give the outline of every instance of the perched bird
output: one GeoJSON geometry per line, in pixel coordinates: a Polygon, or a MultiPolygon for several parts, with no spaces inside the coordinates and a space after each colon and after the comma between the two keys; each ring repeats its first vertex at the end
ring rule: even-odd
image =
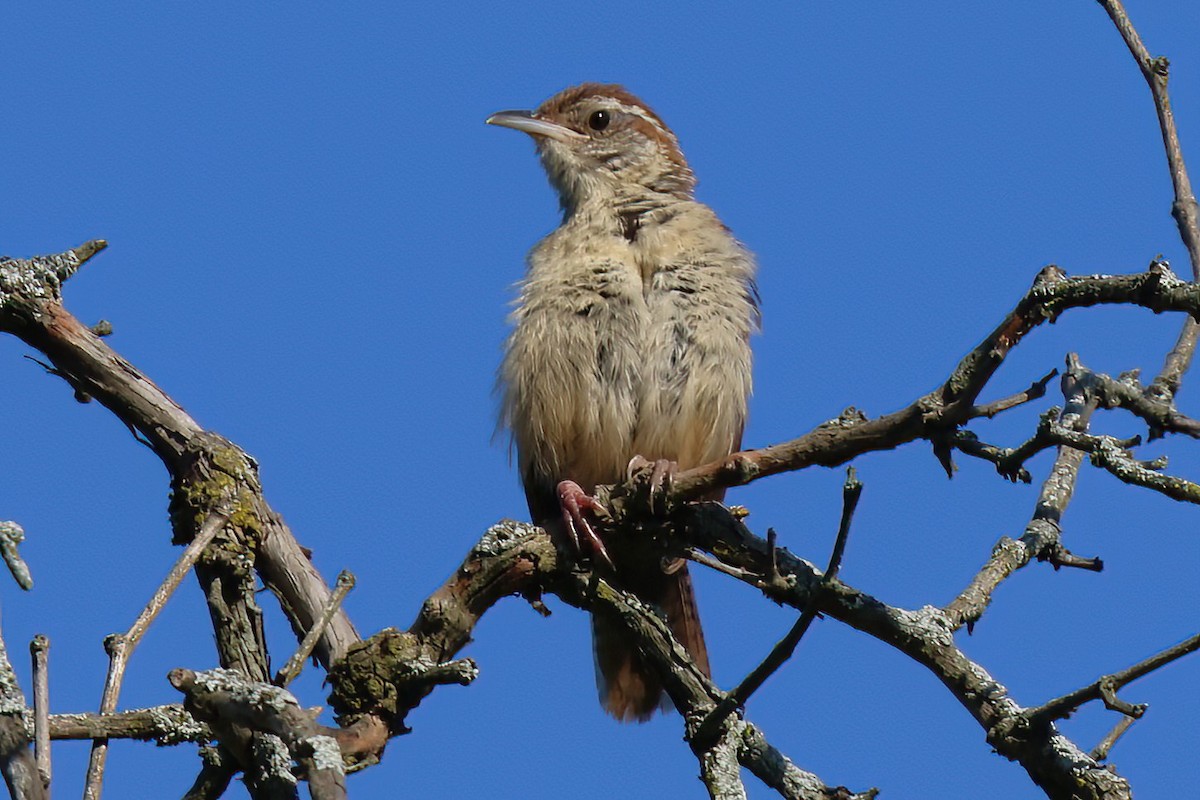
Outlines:
{"type": "MultiPolygon", "coordinates": [[[[596,485],[622,482],[633,458],[657,462],[656,479],[667,461],[686,469],[724,457],[739,448],[751,389],[751,357],[748,338],[759,322],[753,258],[709,208],[693,198],[696,181],[673,133],[652,109],[621,86],[587,83],[555,94],[534,111],[502,111],[486,121],[530,134],[563,210],[563,223],[530,251],[499,373],[502,395],[501,422],[511,431],[532,519],[611,562],[617,583],[663,613],[674,634],[707,674],[708,658],[687,567],[678,559],[668,563],[624,547],[605,546],[588,522],[596,485]]],[[[617,620],[593,616],[593,634],[601,705],[621,720],[649,718],[664,702],[661,684],[617,620]]]]}

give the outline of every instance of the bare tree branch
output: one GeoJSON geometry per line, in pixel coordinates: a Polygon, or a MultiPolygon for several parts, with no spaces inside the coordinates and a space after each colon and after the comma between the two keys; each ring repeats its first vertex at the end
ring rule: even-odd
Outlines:
{"type": "MultiPolygon", "coordinates": [[[[1140,462],[1130,451],[1136,442],[1096,435],[1087,428],[1095,408],[1124,408],[1147,423],[1151,437],[1172,432],[1200,439],[1200,422],[1177,412],[1172,401],[1193,358],[1200,315],[1200,285],[1181,281],[1161,259],[1135,275],[1070,277],[1056,267],[1045,268],[1019,303],[939,387],[892,414],[872,419],[852,409],[796,440],[740,454],[676,475],[667,499],[678,527],[661,533],[673,548],[802,611],[796,625],[756,670],[727,695],[701,672],[658,615],[600,575],[561,560],[545,533],[506,522],[489,530],[453,577],[428,600],[408,631],[385,630],[363,643],[341,607],[345,586],[332,593],[263,496],[253,458],[198,423],[60,306],[61,285],[106,244],[97,240],[57,256],[0,260],[0,332],[13,333],[46,355],[50,372],[66,381],[81,400],[96,398],[162,459],[172,475],[172,519],[176,540],[199,553],[219,528],[225,527],[229,544],[195,564],[214,620],[221,663],[236,672],[175,670],[170,679],[211,727],[182,712],[168,725],[154,716],[164,710],[47,719],[48,703],[36,691],[35,715],[41,755],[47,730],[97,739],[87,796],[98,796],[106,739],[125,730],[217,741],[187,797],[218,797],[241,769],[255,798],[297,797],[294,761],[314,798],[345,797],[344,762],[359,766],[378,758],[388,737],[404,731],[407,713],[440,684],[469,684],[478,673],[474,661],[456,658],[485,611],[503,597],[517,592],[539,608],[542,592],[553,592],[571,604],[624,621],[682,713],[703,780],[713,797],[745,797],[739,766],[745,766],[785,798],[859,797],[796,768],[735,711],[791,654],[816,615],[823,612],[887,643],[927,668],[972,713],[999,754],[1018,761],[1050,797],[1127,799],[1130,789],[1122,777],[1099,763],[1125,728],[1120,725],[1089,755],[1057,731],[1054,722],[1094,698],[1132,719],[1144,710],[1116,696],[1124,684],[1200,647],[1197,637],[1037,708],[1021,708],[1002,685],[956,646],[952,633],[979,620],[1000,582],[1033,559],[1098,571],[1103,563],[1071,554],[1061,541],[1061,520],[1071,499],[1083,455],[1122,480],[1192,502],[1200,502],[1200,485],[1159,472],[1166,462],[1140,462]],[[1057,447],[1057,458],[1021,539],[1003,538],[969,586],[945,610],[896,608],[841,582],[837,575],[854,506],[848,490],[838,542],[825,573],[779,547],[772,531],[765,543],[714,504],[680,505],[722,488],[813,465],[831,466],[920,439],[929,440],[949,473],[953,449],[992,462],[1006,478],[1032,480],[1024,462],[1040,450],[1057,447]],[[1159,376],[1144,389],[1134,376],[1115,379],[1088,371],[1073,357],[1063,381],[1065,410],[1047,415],[1033,438],[1011,451],[983,442],[961,426],[1041,397],[1053,372],[1016,395],[980,405],[979,398],[1011,350],[1034,328],[1072,308],[1121,303],[1190,315],[1159,376]],[[255,574],[275,593],[302,645],[275,680],[283,686],[312,654],[328,668],[341,729],[323,728],[285,690],[270,686],[255,574]]],[[[1100,0],[1136,59],[1154,97],[1175,191],[1173,210],[1196,276],[1200,276],[1200,216],[1183,160],[1167,92],[1167,59],[1150,57],[1118,0],[1100,0]]],[[[0,762],[7,779],[27,768],[27,710],[6,661],[0,667],[0,762]]],[[[124,635],[109,640],[112,659],[101,711],[114,710],[126,659],[165,600],[168,589],[124,635]]],[[[633,483],[600,490],[617,523],[638,503],[633,483]]],[[[13,550],[0,545],[15,577],[28,589],[28,572],[13,550]]]]}
{"type": "MultiPolygon", "coordinates": [[[[1164,57],[1153,58],[1131,22],[1121,0],[1099,0],[1121,35],[1150,88],[1156,111],[1174,191],[1172,213],[1189,256],[1193,279],[1200,280],[1200,214],[1185,163],[1167,88],[1170,62],[1164,57]]],[[[1185,322],[1176,343],[1165,359],[1163,368],[1148,388],[1148,394],[1160,400],[1170,401],[1178,391],[1183,376],[1191,365],[1200,328],[1194,318],[1185,322]]]]}
{"type": "MultiPolygon", "coordinates": [[[[1054,463],[1042,486],[1033,514],[1021,537],[1016,540],[1006,536],[1001,538],[994,547],[989,559],[959,596],[944,609],[945,616],[953,631],[967,624],[969,631],[990,603],[993,593],[1004,580],[1034,559],[1042,558],[1051,553],[1062,555],[1060,521],[1071,500],[1083,453],[1071,447],[1060,446],[1054,463]]],[[[1068,357],[1068,371],[1062,378],[1062,389],[1066,405],[1058,415],[1059,426],[1086,431],[1096,401],[1085,391],[1085,386],[1072,370],[1073,358],[1068,357]]],[[[1052,419],[1044,414],[1039,431],[1052,424],[1052,419]]],[[[1010,463],[1004,468],[1010,470],[1015,467],[1010,463]]]]}
{"type": "MultiPolygon", "coordinates": [[[[173,477],[173,489],[182,500],[172,513],[180,542],[186,542],[211,509],[203,508],[205,499],[232,486],[237,500],[230,523],[256,539],[253,566],[278,599],[299,639],[312,628],[328,600],[329,589],[279,515],[264,500],[254,461],[224,438],[203,429],[155,384],[66,311],[60,303],[61,283],[106,244],[97,240],[60,255],[0,261],[0,332],[10,333],[45,354],[76,392],[96,399],[142,439],[157,454],[173,477]]],[[[360,638],[346,615],[340,611],[327,627],[314,653],[325,666],[360,638]]]]}
{"type": "Polygon", "coordinates": [[[35,758],[39,775],[44,786],[49,788],[52,778],[50,743],[48,657],[49,639],[39,633],[31,642],[30,646],[32,666],[32,678],[34,686],[34,712],[33,737],[35,745],[35,758]]]}
{"type": "Polygon", "coordinates": [[[15,800],[44,800],[49,796],[47,788],[39,774],[34,756],[29,747],[30,735],[24,723],[25,700],[2,638],[0,638],[0,768],[11,797],[15,800]]]}
{"type": "MultiPolygon", "coordinates": [[[[1027,710],[1025,715],[1031,724],[1039,724],[1064,718],[1072,713],[1085,703],[1097,699],[1104,699],[1105,692],[1114,692],[1131,682],[1152,672],[1200,648],[1200,633],[1187,639],[1121,671],[1100,677],[1095,681],[1070,693],[1054,699],[1036,708],[1027,710]]],[[[1133,717],[1140,717],[1144,707],[1139,712],[1121,706],[1108,697],[1105,704],[1133,717]]]]}
{"type": "MultiPolygon", "coordinates": [[[[1050,724],[1033,730],[1025,724],[1024,709],[1012,699],[1004,686],[953,644],[951,618],[940,610],[928,606],[915,611],[895,608],[836,579],[826,591],[818,591],[821,575],[817,568],[781,549],[776,554],[781,581],[747,580],[776,601],[802,610],[816,597],[820,611],[888,644],[927,668],[967,709],[987,733],[989,743],[1003,755],[1022,764],[1030,776],[1051,797],[1073,797],[1095,800],[1129,797],[1128,784],[1122,777],[1102,767],[1050,724]]],[[[701,503],[688,506],[680,512],[689,543],[752,575],[767,575],[770,569],[770,549],[766,541],[755,536],[716,503],[701,503]]]]}
{"type": "Polygon", "coordinates": [[[335,589],[320,617],[301,643],[296,651],[279,671],[274,680],[275,685],[286,688],[300,673],[306,661],[311,655],[322,634],[340,608],[343,601],[355,584],[355,576],[344,569],[338,576],[335,589]]]}
{"type": "Polygon", "coordinates": [[[985,417],[989,419],[1005,411],[1043,397],[1046,391],[1046,387],[1049,381],[1058,374],[1058,369],[1052,369],[1049,373],[1033,383],[1028,389],[1008,397],[979,406],[975,406],[971,411],[971,418],[985,417]]]}
{"type": "Polygon", "coordinates": [[[212,741],[214,737],[210,729],[196,720],[178,703],[143,709],[137,709],[105,714],[88,713],[51,715],[48,721],[50,738],[56,740],[100,739],[128,739],[152,741],[159,745],[171,745],[186,742],[202,743],[212,741]]]}
{"type": "Polygon", "coordinates": [[[195,781],[184,796],[184,800],[213,800],[223,795],[237,772],[236,766],[229,763],[217,755],[220,751],[216,748],[212,748],[204,758],[201,769],[195,781]]]}
{"type": "Polygon", "coordinates": [[[1094,749],[1090,753],[1091,757],[1097,761],[1104,761],[1115,744],[1133,724],[1138,719],[1132,716],[1122,716],[1116,724],[1094,749]]]}
{"type": "MultiPolygon", "coordinates": [[[[115,711],[128,658],[140,642],[149,626],[155,619],[206,548],[228,520],[228,513],[218,513],[206,520],[197,536],[188,546],[172,568],[149,602],[125,634],[113,634],[105,640],[105,648],[111,658],[99,710],[102,715],[115,711]]],[[[84,792],[85,800],[97,800],[100,796],[108,745],[105,739],[95,739],[92,745],[84,792]]]]}
{"type": "MultiPolygon", "coordinates": [[[[698,499],[716,490],[744,484],[767,476],[814,466],[838,466],[864,453],[890,449],[921,438],[933,438],[970,420],[978,396],[1013,347],[1034,327],[1056,318],[1067,310],[1103,304],[1130,304],[1156,311],[1179,311],[1194,315],[1200,314],[1200,285],[1184,283],[1163,262],[1154,262],[1145,273],[1120,276],[1067,277],[1058,267],[1047,267],[1039,273],[1032,288],[995,330],[964,358],[942,386],[899,411],[869,420],[858,413],[827,422],[798,439],[752,451],[737,452],[722,460],[676,474],[670,490],[672,503],[698,499]]],[[[596,492],[602,504],[619,517],[633,493],[630,487],[602,487],[596,492]]]]}
{"type": "Polygon", "coordinates": [[[218,727],[231,723],[270,733],[279,738],[286,747],[290,757],[298,762],[303,770],[313,800],[338,800],[346,797],[342,757],[336,739],[315,722],[290,693],[280,687],[247,681],[236,672],[225,670],[195,672],[185,669],[175,669],[169,676],[170,683],[185,694],[185,706],[193,715],[218,727]]]}
{"type": "MultiPolygon", "coordinates": [[[[765,659],[757,666],[732,690],[725,696],[700,724],[692,738],[701,742],[714,739],[726,718],[738,708],[744,707],[753,693],[790,658],[818,613],[818,603],[814,600],[807,604],[790,630],[772,649],[765,659]]],[[[817,588],[817,593],[826,590],[837,577],[850,531],[851,522],[864,486],[857,478],[854,468],[849,467],[843,489],[843,506],[839,528],[827,567],[817,588]]],[[[773,537],[768,539],[768,546],[775,551],[773,537]]]]}

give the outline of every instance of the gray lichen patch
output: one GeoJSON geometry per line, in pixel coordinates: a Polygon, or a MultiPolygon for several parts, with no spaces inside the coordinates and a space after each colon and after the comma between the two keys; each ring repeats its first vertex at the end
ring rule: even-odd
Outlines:
{"type": "Polygon", "coordinates": [[[223,692],[227,693],[236,701],[255,708],[265,708],[280,712],[292,705],[297,705],[297,701],[287,690],[266,684],[249,682],[239,672],[219,668],[195,673],[195,686],[197,690],[210,693],[223,692]]]}
{"type": "Polygon", "coordinates": [[[342,773],[344,769],[344,763],[341,751],[335,739],[325,735],[315,735],[305,738],[304,742],[311,749],[313,765],[317,770],[342,773]]]}
{"type": "Polygon", "coordinates": [[[540,529],[533,525],[509,519],[505,519],[491,526],[473,549],[474,553],[484,557],[499,555],[526,539],[536,535],[540,529]]]}
{"type": "Polygon", "coordinates": [[[291,754],[284,743],[279,737],[272,734],[263,734],[254,738],[252,743],[255,759],[258,763],[264,765],[264,772],[293,784],[299,783],[291,771],[292,761],[291,754]]]}
{"type": "Polygon", "coordinates": [[[147,709],[155,727],[161,732],[153,739],[158,746],[169,746],[185,742],[206,741],[212,736],[208,726],[198,721],[180,707],[162,706],[147,709]]]}

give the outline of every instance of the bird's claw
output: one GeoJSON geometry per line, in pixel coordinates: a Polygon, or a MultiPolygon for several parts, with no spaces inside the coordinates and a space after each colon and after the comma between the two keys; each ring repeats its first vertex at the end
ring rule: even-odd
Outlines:
{"type": "Polygon", "coordinates": [[[627,465],[627,480],[631,480],[639,473],[648,469],[650,473],[646,486],[647,496],[647,506],[653,514],[665,515],[668,509],[667,503],[674,475],[678,467],[675,461],[660,459],[652,462],[639,455],[635,455],[627,465]]]}
{"type": "Polygon", "coordinates": [[[588,494],[576,482],[565,480],[558,484],[557,489],[564,527],[576,554],[582,555],[589,553],[607,565],[610,570],[615,568],[602,540],[585,516],[586,511],[607,516],[608,512],[596,498],[588,494]]]}

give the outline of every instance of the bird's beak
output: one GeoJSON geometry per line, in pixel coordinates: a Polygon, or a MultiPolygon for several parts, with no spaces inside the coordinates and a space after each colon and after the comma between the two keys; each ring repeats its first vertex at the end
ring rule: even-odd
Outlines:
{"type": "Polygon", "coordinates": [[[523,110],[509,110],[495,113],[487,118],[486,124],[512,128],[526,133],[536,137],[544,137],[564,142],[586,138],[585,135],[564,126],[536,117],[531,111],[523,110]]]}

